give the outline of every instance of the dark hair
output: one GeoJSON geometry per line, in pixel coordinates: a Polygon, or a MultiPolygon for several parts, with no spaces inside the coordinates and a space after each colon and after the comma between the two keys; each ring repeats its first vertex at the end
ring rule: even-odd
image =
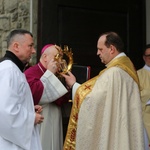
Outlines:
{"type": "Polygon", "coordinates": [[[115,46],[118,52],[123,52],[124,50],[124,44],[121,38],[117,33],[113,32],[106,32],[100,35],[101,36],[106,35],[106,39],[105,43],[106,47],[110,47],[110,45],[111,45],[115,46]]]}
{"type": "Polygon", "coordinates": [[[21,35],[28,34],[32,37],[33,37],[32,33],[26,30],[22,29],[16,29],[12,31],[11,31],[7,38],[7,46],[8,48],[11,44],[13,40],[16,35],[21,35]]]}
{"type": "Polygon", "coordinates": [[[150,44],[148,44],[144,47],[143,51],[143,55],[145,55],[145,51],[149,48],[150,48],[150,44]]]}

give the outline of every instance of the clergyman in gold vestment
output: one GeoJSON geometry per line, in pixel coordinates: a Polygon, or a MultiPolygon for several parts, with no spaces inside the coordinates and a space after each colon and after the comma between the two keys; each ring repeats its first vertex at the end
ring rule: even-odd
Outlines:
{"type": "Polygon", "coordinates": [[[141,91],[141,95],[142,107],[142,111],[144,123],[146,130],[148,134],[149,140],[149,144],[150,142],[150,44],[147,44],[143,52],[143,59],[145,63],[144,67],[140,69],[137,71],[139,79],[141,91]]]}
{"type": "Polygon", "coordinates": [[[98,40],[97,45],[97,54],[100,58],[102,63],[106,64],[106,69],[102,70],[97,76],[91,79],[84,83],[80,87],[75,78],[69,71],[68,75],[64,75],[66,82],[70,88],[72,85],[73,95],[73,104],[66,137],[63,150],[145,150],[144,137],[144,127],[142,119],[141,102],[140,98],[139,85],[137,74],[132,63],[123,51],[123,43],[121,39],[117,33],[113,32],[109,32],[101,35],[98,40]]]}

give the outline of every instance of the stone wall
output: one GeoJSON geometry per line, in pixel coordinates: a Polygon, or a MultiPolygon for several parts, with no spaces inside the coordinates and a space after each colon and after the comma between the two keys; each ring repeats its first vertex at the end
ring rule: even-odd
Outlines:
{"type": "Polygon", "coordinates": [[[37,29],[37,0],[0,0],[0,57],[2,57],[4,55],[7,48],[7,45],[6,40],[8,35],[11,30],[18,28],[26,29],[32,32],[34,36],[35,47],[36,49],[37,29]]]}

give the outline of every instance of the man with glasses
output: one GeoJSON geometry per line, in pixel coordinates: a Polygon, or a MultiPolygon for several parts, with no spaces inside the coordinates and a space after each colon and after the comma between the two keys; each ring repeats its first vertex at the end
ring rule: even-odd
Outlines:
{"type": "Polygon", "coordinates": [[[140,69],[137,71],[140,83],[141,91],[141,95],[142,107],[142,111],[144,122],[145,127],[147,131],[149,139],[149,144],[150,142],[150,44],[147,44],[143,52],[143,59],[145,63],[144,67],[140,69]]]}

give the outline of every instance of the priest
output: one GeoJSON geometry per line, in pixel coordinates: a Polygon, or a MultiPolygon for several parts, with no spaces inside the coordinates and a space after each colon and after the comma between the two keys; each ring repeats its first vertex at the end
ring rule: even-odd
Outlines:
{"type": "MultiPolygon", "coordinates": [[[[117,33],[113,32],[108,32],[101,35],[98,40],[97,45],[97,54],[101,60],[101,62],[106,65],[106,69],[102,70],[97,76],[84,83],[80,86],[75,80],[71,72],[66,75],[61,74],[65,77],[68,86],[73,87],[74,96],[73,99],[73,105],[70,118],[67,134],[64,145],[64,150],[138,150],[145,150],[144,135],[144,129],[142,117],[141,104],[139,87],[139,83],[136,71],[133,64],[123,51],[123,43],[121,39],[117,33]]],[[[145,146],[148,148],[148,145],[145,146]]]]}
{"type": "Polygon", "coordinates": [[[145,127],[148,134],[149,140],[149,145],[150,143],[150,44],[147,44],[145,47],[145,48],[143,52],[143,59],[145,63],[145,65],[137,71],[140,83],[141,97],[142,109],[142,113],[145,127]]]}
{"type": "Polygon", "coordinates": [[[0,116],[1,120],[0,127],[0,150],[42,150],[39,135],[37,124],[42,123],[44,118],[40,113],[41,112],[41,108],[37,106],[34,107],[32,95],[30,88],[23,72],[25,66],[31,58],[32,54],[35,54],[36,52],[34,48],[33,35],[29,31],[21,29],[18,29],[11,31],[8,37],[7,41],[8,49],[3,57],[0,62],[0,92],[1,90],[0,99],[0,116]],[[36,113],[35,111],[36,108],[36,113]]]}
{"type": "Polygon", "coordinates": [[[55,57],[61,55],[61,51],[59,51],[60,47],[52,44],[48,44],[43,47],[41,54],[40,61],[35,65],[30,67],[24,72],[31,89],[35,105],[37,104],[42,105],[43,109],[44,122],[40,125],[40,136],[43,150],[62,150],[63,144],[63,137],[62,120],[62,116],[61,109],[60,105],[65,101],[69,101],[69,96],[68,91],[59,79],[57,78],[56,73],[58,72],[59,68],[59,62],[55,60],[55,57]]]}

